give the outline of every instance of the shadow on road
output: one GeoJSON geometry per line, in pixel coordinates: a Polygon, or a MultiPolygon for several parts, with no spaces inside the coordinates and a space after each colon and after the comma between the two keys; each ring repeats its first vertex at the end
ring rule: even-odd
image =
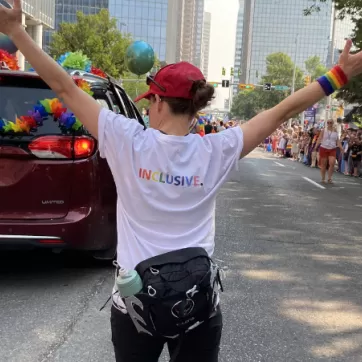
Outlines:
{"type": "Polygon", "coordinates": [[[267,178],[255,182],[255,175],[240,175],[241,183],[231,182],[226,186],[218,203],[225,213],[217,214],[217,247],[220,258],[228,267],[223,303],[226,319],[225,327],[228,340],[224,344],[223,353],[233,355],[239,353],[240,361],[362,361],[362,232],[361,211],[348,207],[349,200],[345,200],[346,211],[336,208],[336,198],[315,193],[310,197],[310,190],[294,187],[293,194],[280,179],[272,186],[267,178]]]}

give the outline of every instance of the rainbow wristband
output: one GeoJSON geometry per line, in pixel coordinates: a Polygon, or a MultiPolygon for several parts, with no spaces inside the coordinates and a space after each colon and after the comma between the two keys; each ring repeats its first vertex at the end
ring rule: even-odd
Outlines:
{"type": "Polygon", "coordinates": [[[337,90],[343,87],[348,81],[348,79],[346,75],[340,66],[339,67],[338,65],[334,67],[324,75],[316,80],[318,81],[318,82],[323,89],[327,97],[328,96],[332,94],[337,90]]]}

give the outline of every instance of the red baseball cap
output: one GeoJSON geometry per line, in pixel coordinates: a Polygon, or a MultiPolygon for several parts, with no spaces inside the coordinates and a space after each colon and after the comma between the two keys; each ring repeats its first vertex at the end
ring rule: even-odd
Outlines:
{"type": "Polygon", "coordinates": [[[201,71],[195,66],[187,62],[181,62],[168,65],[159,70],[154,77],[147,77],[147,83],[150,87],[148,91],[135,99],[135,103],[142,99],[149,99],[151,95],[156,95],[173,98],[177,98],[192,99],[193,95],[191,93],[192,86],[194,81],[205,80],[205,78],[201,71]]]}

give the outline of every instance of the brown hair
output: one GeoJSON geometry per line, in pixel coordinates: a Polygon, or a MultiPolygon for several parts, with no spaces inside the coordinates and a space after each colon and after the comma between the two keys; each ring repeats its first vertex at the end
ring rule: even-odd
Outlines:
{"type": "Polygon", "coordinates": [[[162,97],[162,100],[166,102],[169,106],[172,112],[177,115],[186,114],[190,116],[195,116],[197,112],[206,107],[213,98],[215,90],[213,86],[209,84],[204,80],[200,80],[198,81],[194,81],[191,89],[192,99],[162,97]]]}

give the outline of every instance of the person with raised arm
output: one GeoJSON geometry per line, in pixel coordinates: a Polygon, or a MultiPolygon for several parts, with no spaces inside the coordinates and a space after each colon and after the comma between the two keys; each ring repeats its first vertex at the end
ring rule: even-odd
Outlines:
{"type": "Polygon", "coordinates": [[[117,187],[117,233],[118,237],[116,286],[112,294],[111,324],[112,338],[117,362],[157,362],[166,342],[173,361],[217,362],[223,325],[219,294],[222,289],[217,267],[212,260],[215,243],[215,198],[239,160],[248,154],[287,120],[311,106],[347,83],[348,79],[362,73],[362,53],[350,54],[352,42],[348,40],[337,65],[314,83],[296,92],[271,109],[262,112],[245,124],[203,137],[189,133],[190,123],[199,111],[208,105],[214,94],[214,88],[208,84],[200,70],[186,61],[165,66],[153,78],[149,78],[149,90],[137,99],[149,99],[149,128],[145,129],[139,124],[109,110],[104,109],[90,96],[76,86],[70,76],[50,57],[34,43],[21,24],[21,0],[13,0],[13,10],[0,6],[0,31],[8,35],[39,75],[65,103],[98,141],[100,156],[107,159],[117,187]],[[134,283],[129,286],[124,276],[130,270],[134,283]]]}

